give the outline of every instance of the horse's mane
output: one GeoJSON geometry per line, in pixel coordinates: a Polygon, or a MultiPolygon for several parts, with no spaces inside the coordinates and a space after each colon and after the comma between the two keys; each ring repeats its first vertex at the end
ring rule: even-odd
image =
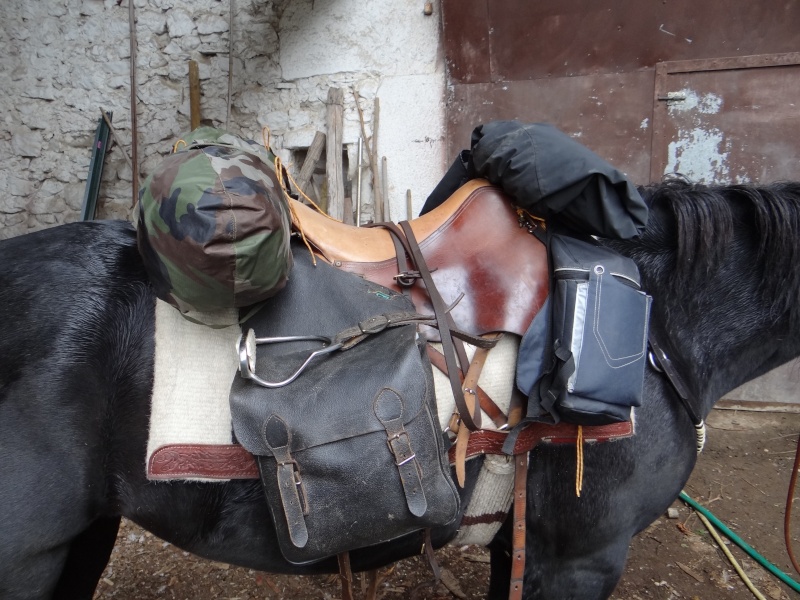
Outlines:
{"type": "Polygon", "coordinates": [[[650,255],[667,250],[673,253],[668,275],[673,285],[692,285],[706,279],[724,265],[726,256],[737,244],[747,243],[752,249],[752,261],[740,265],[741,271],[758,274],[757,285],[764,297],[771,302],[773,315],[784,314],[795,303],[800,291],[800,182],[781,182],[765,185],[744,184],[726,185],[707,185],[691,183],[681,178],[673,178],[660,183],[641,187],[639,191],[652,210],[647,228],[636,245],[650,255]],[[752,233],[743,237],[741,231],[752,233]]]}

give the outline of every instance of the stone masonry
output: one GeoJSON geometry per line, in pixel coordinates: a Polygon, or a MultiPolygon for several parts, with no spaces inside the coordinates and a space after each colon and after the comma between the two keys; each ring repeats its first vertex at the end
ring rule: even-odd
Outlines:
{"type": "MultiPolygon", "coordinates": [[[[270,127],[271,145],[296,174],[316,130],[325,131],[326,97],[330,86],[345,89],[345,146],[350,180],[355,177],[357,139],[362,135],[353,91],[360,95],[368,137],[372,136],[373,100],[381,99],[378,156],[387,156],[393,219],[406,218],[405,189],[411,189],[415,212],[444,171],[444,70],[439,44],[440,19],[436,3],[433,17],[423,15],[423,2],[415,0],[377,0],[364,3],[353,0],[136,0],[139,162],[142,181],[189,126],[188,60],[199,62],[202,121],[259,141],[263,127],[270,127]],[[232,45],[232,111],[227,123],[229,52],[232,45]]],[[[0,19],[0,239],[78,219],[84,195],[93,141],[101,108],[111,112],[121,145],[113,143],[106,157],[97,217],[131,219],[132,174],[122,150],[130,155],[130,50],[127,0],[55,0],[47,2],[4,0],[0,19]]],[[[365,220],[371,215],[371,177],[365,167],[362,182],[365,220]]]]}

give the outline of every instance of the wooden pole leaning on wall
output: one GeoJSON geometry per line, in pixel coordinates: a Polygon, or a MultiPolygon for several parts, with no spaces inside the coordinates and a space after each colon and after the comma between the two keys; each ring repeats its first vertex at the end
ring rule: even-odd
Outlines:
{"type": "Polygon", "coordinates": [[[312,190],[311,181],[316,165],[320,158],[326,143],[326,136],[321,132],[317,131],[313,140],[308,149],[304,162],[296,179],[296,183],[300,190],[310,196],[313,195],[312,190]]]}
{"type": "Polygon", "coordinates": [[[342,151],[343,129],[343,107],[344,97],[343,90],[339,88],[329,88],[327,103],[326,164],[326,174],[328,193],[328,214],[339,221],[343,220],[344,214],[344,185],[342,151]]]}
{"type": "Polygon", "coordinates": [[[190,117],[191,131],[199,127],[201,119],[200,106],[200,94],[199,67],[197,61],[189,60],[189,81],[190,103],[190,117]]]}

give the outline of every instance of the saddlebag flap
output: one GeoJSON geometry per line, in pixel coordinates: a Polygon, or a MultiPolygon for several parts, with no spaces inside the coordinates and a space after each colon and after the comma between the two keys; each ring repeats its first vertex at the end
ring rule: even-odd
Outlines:
{"type": "MultiPolygon", "coordinates": [[[[451,524],[459,515],[460,499],[450,474],[444,437],[438,425],[431,366],[415,325],[409,324],[386,329],[368,337],[351,348],[318,356],[292,383],[269,389],[237,376],[232,387],[231,404],[237,441],[256,456],[282,554],[290,563],[308,563],[347,551],[388,541],[421,529],[451,524]]],[[[353,311],[379,312],[375,309],[414,311],[410,300],[387,289],[320,263],[309,277],[298,276],[256,316],[244,324],[259,336],[286,336],[290,327],[293,334],[333,336],[353,324],[353,311]],[[269,308],[286,303],[294,317],[281,318],[287,311],[269,308]],[[319,286],[316,294],[300,288],[312,280],[319,286]],[[343,302],[343,287],[349,287],[349,301],[343,302]],[[330,301],[323,309],[322,296],[330,301]]],[[[312,351],[321,348],[318,342],[296,342],[259,345],[255,374],[265,381],[282,382],[290,377],[312,351]]],[[[307,258],[296,253],[296,268],[303,271],[307,258]]]]}
{"type": "Polygon", "coordinates": [[[539,312],[521,342],[517,368],[517,386],[529,396],[528,419],[552,422],[564,421],[582,425],[602,425],[631,419],[631,408],[641,404],[651,297],[641,291],[638,270],[633,261],[595,243],[560,234],[549,234],[549,251],[552,269],[551,294],[543,310],[539,312]]]}

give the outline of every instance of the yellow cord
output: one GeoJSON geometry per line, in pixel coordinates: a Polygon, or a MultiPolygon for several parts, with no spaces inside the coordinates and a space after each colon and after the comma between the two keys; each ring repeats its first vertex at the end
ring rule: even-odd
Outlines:
{"type": "Polygon", "coordinates": [[[754,596],[759,600],[767,600],[753,584],[722,540],[714,527],[702,513],[696,511],[696,513],[713,537],[735,569],[745,584],[754,596]]]}
{"type": "Polygon", "coordinates": [[[270,130],[268,126],[264,126],[262,129],[262,139],[264,146],[266,150],[271,152],[271,134],[270,130]]]}
{"type": "Polygon", "coordinates": [[[576,457],[577,461],[575,489],[577,498],[581,496],[582,487],[583,483],[584,463],[583,434],[582,426],[579,425],[577,429],[576,446],[576,457]]]}
{"type": "Polygon", "coordinates": [[[182,143],[185,147],[189,145],[182,139],[180,139],[173,145],[172,152],[172,153],[176,153],[178,150],[178,145],[182,143]]]}

